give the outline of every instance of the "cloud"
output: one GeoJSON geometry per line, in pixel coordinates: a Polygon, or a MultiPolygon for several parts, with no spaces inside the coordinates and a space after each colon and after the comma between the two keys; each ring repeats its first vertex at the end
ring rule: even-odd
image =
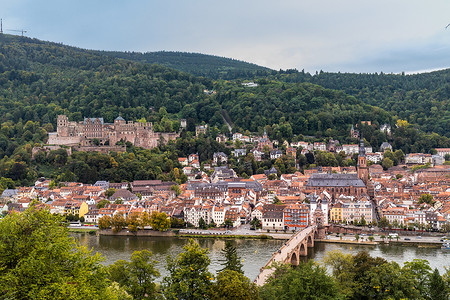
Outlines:
{"type": "Polygon", "coordinates": [[[450,0],[423,1],[419,0],[387,0],[371,1],[349,0],[284,1],[248,0],[209,1],[205,0],[187,1],[183,0],[157,1],[132,0],[128,1],[92,1],[84,0],[72,1],[6,0],[4,19],[15,20],[10,25],[28,29],[30,36],[90,49],[140,51],[176,50],[212,54],[244,60],[277,69],[297,68],[312,72],[316,70],[352,72],[397,72],[413,70],[449,67],[448,56],[450,31],[443,28],[450,22],[450,0]]]}

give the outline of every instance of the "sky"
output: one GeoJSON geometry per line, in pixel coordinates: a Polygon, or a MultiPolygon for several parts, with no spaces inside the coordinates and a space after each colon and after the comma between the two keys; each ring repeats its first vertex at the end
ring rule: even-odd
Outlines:
{"type": "Polygon", "coordinates": [[[278,70],[294,68],[312,73],[316,71],[370,73],[378,72],[393,73],[413,73],[450,68],[450,27],[445,28],[450,22],[450,0],[444,0],[307,0],[220,0],[61,0],[0,0],[0,16],[3,20],[4,33],[16,33],[7,29],[26,30],[26,36],[88,49],[144,52],[161,51],[180,51],[210,54],[242,60],[278,70]]]}

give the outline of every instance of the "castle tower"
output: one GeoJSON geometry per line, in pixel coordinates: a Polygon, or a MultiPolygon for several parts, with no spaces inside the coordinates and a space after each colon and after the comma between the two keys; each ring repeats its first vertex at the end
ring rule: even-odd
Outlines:
{"type": "Polygon", "coordinates": [[[363,138],[361,137],[359,149],[359,153],[357,167],[357,171],[358,179],[361,179],[366,185],[367,187],[368,181],[368,171],[367,162],[363,138]]]}
{"type": "Polygon", "coordinates": [[[68,117],[65,115],[58,115],[57,120],[57,132],[58,136],[66,137],[69,136],[68,127],[68,117]]]}

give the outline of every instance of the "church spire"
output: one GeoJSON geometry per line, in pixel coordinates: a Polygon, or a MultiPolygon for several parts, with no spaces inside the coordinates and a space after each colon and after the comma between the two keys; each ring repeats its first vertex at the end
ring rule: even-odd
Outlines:
{"type": "Polygon", "coordinates": [[[365,149],[364,140],[362,136],[362,133],[361,136],[359,150],[359,156],[364,156],[364,157],[366,156],[365,149]]]}

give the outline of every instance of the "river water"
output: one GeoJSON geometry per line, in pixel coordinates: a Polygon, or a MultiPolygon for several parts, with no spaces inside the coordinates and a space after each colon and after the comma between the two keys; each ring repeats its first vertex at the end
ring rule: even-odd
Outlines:
{"type": "MultiPolygon", "coordinates": [[[[181,252],[184,245],[188,242],[188,238],[162,237],[134,237],[112,236],[98,236],[86,234],[73,234],[80,244],[102,254],[105,258],[104,264],[111,264],[120,259],[129,260],[133,252],[146,249],[153,253],[153,258],[158,261],[156,265],[161,274],[161,278],[168,274],[165,269],[167,255],[175,256],[181,252]]],[[[379,256],[391,261],[395,261],[400,264],[418,258],[428,260],[432,268],[438,268],[441,274],[445,271],[444,266],[450,267],[450,251],[436,248],[420,248],[408,246],[390,246],[380,245],[372,246],[341,244],[315,243],[315,248],[308,248],[308,257],[317,261],[321,261],[327,251],[339,250],[345,253],[355,254],[360,251],[367,250],[371,256],[379,256]]],[[[271,256],[285,241],[279,240],[263,240],[236,239],[231,240],[243,262],[243,269],[246,276],[253,280],[259,273],[259,269],[264,266],[271,256]]],[[[196,239],[202,248],[208,248],[211,261],[209,270],[214,273],[222,268],[221,263],[223,256],[221,252],[225,244],[225,239],[196,239]]]]}

